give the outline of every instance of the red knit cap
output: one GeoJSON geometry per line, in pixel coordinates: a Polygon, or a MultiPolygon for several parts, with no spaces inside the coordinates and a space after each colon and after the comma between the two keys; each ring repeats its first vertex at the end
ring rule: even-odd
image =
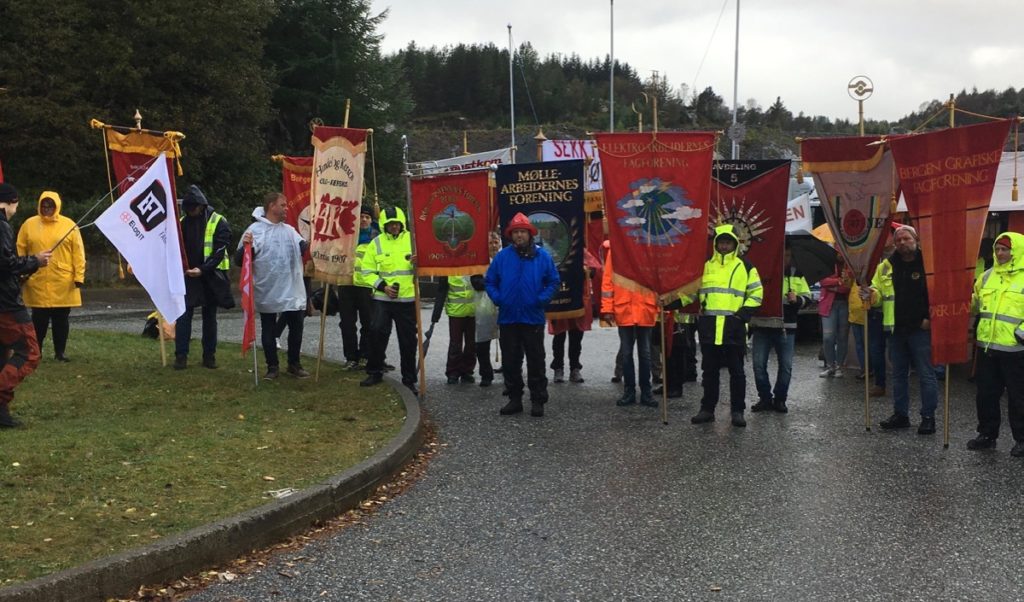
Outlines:
{"type": "Polygon", "coordinates": [[[521,229],[526,230],[533,236],[537,236],[538,232],[535,226],[530,221],[526,215],[521,212],[514,215],[514,216],[505,229],[505,234],[506,238],[511,238],[511,234],[513,230],[521,229]]]}
{"type": "Polygon", "coordinates": [[[999,244],[1012,249],[1012,241],[1009,236],[1004,235],[997,239],[995,244],[999,244]]]}

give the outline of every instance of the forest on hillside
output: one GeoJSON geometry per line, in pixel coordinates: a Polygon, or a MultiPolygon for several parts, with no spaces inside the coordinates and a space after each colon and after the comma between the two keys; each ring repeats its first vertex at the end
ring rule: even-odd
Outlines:
{"type": "MultiPolygon", "coordinates": [[[[234,223],[244,224],[262,192],[279,186],[279,167],[269,160],[270,154],[310,155],[310,120],[341,125],[346,99],[351,99],[350,127],[373,127],[376,177],[381,203],[404,202],[401,136],[408,135],[410,160],[438,159],[462,151],[462,132],[468,132],[471,152],[505,145],[508,138],[509,50],[490,45],[457,44],[441,48],[422,48],[412,43],[395,54],[382,53],[378,28],[387,15],[373,13],[368,0],[239,0],[225,4],[193,0],[157,3],[134,0],[7,0],[0,5],[0,157],[5,177],[32,199],[44,188],[62,192],[67,213],[74,218],[108,190],[100,133],[87,127],[90,119],[130,126],[136,108],[143,114],[143,127],[184,131],[184,172],[178,188],[196,182],[234,223]]],[[[517,138],[526,142],[542,127],[549,137],[576,137],[608,128],[608,58],[563,54],[540,56],[529,43],[520,45],[514,56],[517,138]]],[[[715,89],[689,90],[662,79],[643,78],[626,62],[615,61],[616,131],[636,129],[636,116],[628,107],[642,97],[658,99],[660,129],[724,129],[731,121],[731,109],[715,89]]],[[[737,113],[747,132],[740,154],[747,159],[789,156],[795,151],[794,137],[855,135],[856,122],[806,114],[780,97],[750,100],[737,113]]],[[[1024,90],[960,90],[955,99],[958,107],[981,114],[1007,116],[1024,113],[1024,90]]],[[[919,108],[896,122],[868,120],[866,128],[870,133],[907,132],[919,127],[946,99],[923,99],[919,108]]]]}

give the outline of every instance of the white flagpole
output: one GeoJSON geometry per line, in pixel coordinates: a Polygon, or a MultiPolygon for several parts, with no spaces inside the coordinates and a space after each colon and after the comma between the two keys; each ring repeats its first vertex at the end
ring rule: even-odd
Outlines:
{"type": "Polygon", "coordinates": [[[609,93],[609,132],[614,133],[614,0],[610,0],[610,69],[609,80],[610,84],[609,93]]]}
{"type": "MultiPolygon", "coordinates": [[[[740,0],[736,0],[737,5],[736,12],[736,31],[735,42],[734,65],[734,95],[733,102],[732,123],[734,127],[737,123],[738,99],[738,58],[739,38],[740,16],[740,0]]],[[[737,141],[733,139],[731,145],[731,159],[736,160],[738,157],[739,146],[737,141]]]]}
{"type": "Polygon", "coordinates": [[[507,24],[509,43],[509,71],[510,93],[510,111],[511,133],[511,144],[512,162],[515,163],[516,144],[515,133],[515,119],[514,114],[515,110],[514,99],[514,87],[513,68],[514,54],[512,37],[511,24],[507,24]]]}

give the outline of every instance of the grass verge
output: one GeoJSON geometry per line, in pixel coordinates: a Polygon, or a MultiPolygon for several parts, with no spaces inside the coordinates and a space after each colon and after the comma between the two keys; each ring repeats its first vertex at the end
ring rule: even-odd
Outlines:
{"type": "Polygon", "coordinates": [[[67,351],[73,362],[62,364],[46,357],[35,373],[17,390],[12,412],[26,423],[23,428],[0,430],[0,585],[28,580],[123,550],[264,504],[272,499],[267,491],[310,486],[367,458],[397,434],[405,418],[400,396],[387,387],[359,388],[362,372],[347,372],[334,364],[323,363],[319,383],[282,374],[278,380],[254,385],[252,357],[241,359],[238,345],[220,345],[217,370],[199,368],[197,357],[184,372],[160,366],[158,343],[137,336],[75,330],[67,351]]]}

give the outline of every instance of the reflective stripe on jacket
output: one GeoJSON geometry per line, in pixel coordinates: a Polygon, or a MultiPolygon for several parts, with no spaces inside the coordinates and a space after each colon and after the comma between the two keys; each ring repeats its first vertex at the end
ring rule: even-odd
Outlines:
{"type": "Polygon", "coordinates": [[[1024,235],[1010,232],[1001,234],[996,240],[1006,237],[1010,238],[1012,244],[1010,260],[1004,264],[994,263],[993,267],[985,271],[975,284],[972,306],[979,318],[976,334],[976,344],[984,349],[1011,352],[1024,351],[1024,326],[1024,250],[1018,256],[1017,249],[1024,249],[1024,235]]]}
{"type": "MultiPolygon", "coordinates": [[[[714,249],[711,258],[705,264],[701,287],[697,292],[702,312],[698,320],[698,331],[702,344],[727,345],[745,345],[746,326],[756,309],[763,303],[763,289],[759,275],[755,267],[739,257],[737,251],[739,242],[731,224],[716,227],[715,241],[722,236],[728,236],[736,242],[736,248],[725,256],[714,249]]],[[[688,304],[692,299],[683,296],[683,304],[688,304]]]]}
{"type": "Polygon", "coordinates": [[[448,316],[458,318],[475,316],[475,295],[468,276],[447,276],[448,288],[445,303],[445,311],[448,316]]]}
{"type": "Polygon", "coordinates": [[[602,278],[601,307],[601,314],[613,314],[617,326],[632,326],[651,327],[655,325],[658,315],[656,296],[652,293],[647,293],[632,291],[614,283],[613,276],[612,253],[610,249],[607,254],[602,278]]]}
{"type": "Polygon", "coordinates": [[[362,272],[362,264],[366,251],[372,243],[372,241],[356,245],[355,258],[353,266],[353,285],[369,288],[373,288],[373,279],[367,279],[362,272]]]}
{"type": "Polygon", "coordinates": [[[875,291],[872,295],[872,308],[881,305],[883,313],[883,327],[886,332],[893,332],[895,320],[894,308],[895,296],[892,271],[893,269],[889,258],[881,260],[872,279],[871,287],[875,291]]]}

